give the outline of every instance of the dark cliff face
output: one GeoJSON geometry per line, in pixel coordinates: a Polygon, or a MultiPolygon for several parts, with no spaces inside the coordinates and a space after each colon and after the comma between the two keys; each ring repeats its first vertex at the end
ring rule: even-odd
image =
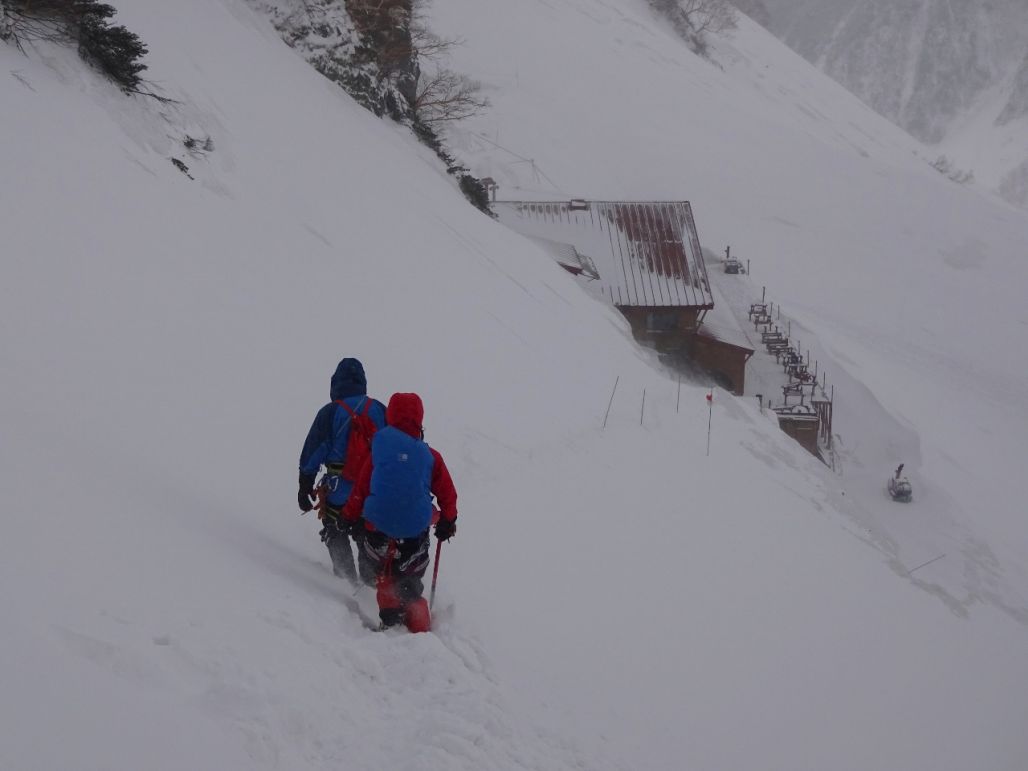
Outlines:
{"type": "Polygon", "coordinates": [[[379,116],[387,115],[400,122],[410,122],[413,118],[413,107],[419,73],[417,54],[411,39],[410,18],[411,0],[398,0],[380,5],[366,0],[250,0],[251,4],[267,14],[285,41],[300,52],[316,70],[342,87],[361,104],[379,116]]]}
{"type": "Polygon", "coordinates": [[[413,16],[414,0],[247,0],[258,10],[267,15],[285,42],[296,50],[320,73],[340,86],[364,107],[379,116],[387,116],[406,126],[445,163],[447,172],[456,178],[460,191],[477,208],[490,215],[488,195],[483,184],[447,152],[439,135],[417,112],[416,105],[421,72],[413,16]]]}
{"type": "Polygon", "coordinates": [[[1025,57],[1014,79],[1012,92],[1008,101],[996,121],[997,125],[1005,125],[1014,120],[1028,115],[1028,52],[1026,52],[1025,57]]]}
{"type": "Polygon", "coordinates": [[[412,119],[420,70],[417,53],[412,35],[413,0],[345,0],[345,7],[355,25],[360,41],[359,48],[366,63],[373,65],[380,77],[386,92],[385,111],[396,120],[412,119]]]}

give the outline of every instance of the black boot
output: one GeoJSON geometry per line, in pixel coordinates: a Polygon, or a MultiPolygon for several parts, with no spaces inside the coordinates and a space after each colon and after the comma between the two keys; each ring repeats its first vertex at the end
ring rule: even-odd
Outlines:
{"type": "Polygon", "coordinates": [[[380,609],[379,614],[383,628],[388,628],[399,624],[403,622],[405,612],[403,608],[390,608],[388,609],[380,609]]]}

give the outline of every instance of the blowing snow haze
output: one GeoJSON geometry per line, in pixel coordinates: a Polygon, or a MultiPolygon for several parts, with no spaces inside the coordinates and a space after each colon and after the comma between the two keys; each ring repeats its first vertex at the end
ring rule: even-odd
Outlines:
{"type": "MultiPolygon", "coordinates": [[[[432,40],[447,40],[445,68],[476,83],[490,106],[453,123],[432,112],[438,147],[418,140],[409,98],[427,63],[396,35],[376,49],[362,35],[406,0],[118,0],[114,18],[146,46],[138,93],[125,93],[65,34],[15,45],[22,10],[68,8],[62,1],[0,0],[0,167],[0,771],[878,771],[1024,771],[1028,766],[1028,486],[1024,469],[1028,431],[1028,216],[975,184],[955,184],[929,165],[942,151],[913,138],[747,17],[698,57],[648,0],[438,0],[420,6],[432,40]],[[375,593],[335,576],[313,512],[300,517],[296,472],[306,434],[331,395],[331,376],[342,358],[372,398],[419,394],[426,441],[444,457],[458,496],[459,528],[443,546],[429,634],[376,630],[375,593]],[[704,323],[753,350],[741,395],[677,374],[634,337],[626,317],[553,258],[629,246],[628,232],[650,233],[652,270],[686,281],[666,259],[676,241],[641,221],[685,200],[696,224],[689,281],[715,301],[704,323]],[[763,294],[834,394],[832,448],[824,462],[781,431],[776,413],[791,382],[748,314],[763,294]],[[492,178],[506,221],[468,203],[475,179],[492,178]],[[892,501],[887,482],[901,463],[914,491],[909,504],[892,501]],[[534,241],[505,226],[522,212],[541,228],[534,241]],[[748,272],[726,272],[726,247],[748,272]]],[[[1011,108],[1005,131],[1023,125],[1022,105],[1005,93],[987,125],[1011,108]]]]}
{"type": "MultiPolygon", "coordinates": [[[[1021,0],[960,1],[940,0],[763,0],[753,18],[765,25],[792,48],[842,84],[877,111],[946,155],[954,167],[974,174],[975,179],[1017,205],[1028,206],[1028,4],[1021,0]]],[[[747,3],[737,4],[746,11],[747,3]]]]}

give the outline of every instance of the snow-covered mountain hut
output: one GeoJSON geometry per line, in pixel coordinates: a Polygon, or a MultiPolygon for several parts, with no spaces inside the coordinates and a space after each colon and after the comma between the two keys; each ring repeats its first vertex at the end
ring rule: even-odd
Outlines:
{"type": "Polygon", "coordinates": [[[658,350],[669,363],[691,363],[710,373],[723,386],[738,394],[743,392],[746,362],[753,350],[703,328],[704,316],[715,307],[690,204],[686,201],[657,201],[635,202],[576,200],[564,201],[498,201],[492,205],[501,223],[533,240],[575,276],[586,290],[618,308],[630,323],[635,339],[658,350]]]}

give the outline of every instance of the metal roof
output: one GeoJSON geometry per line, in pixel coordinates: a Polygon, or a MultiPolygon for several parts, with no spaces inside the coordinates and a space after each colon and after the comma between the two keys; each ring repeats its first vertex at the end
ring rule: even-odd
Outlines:
{"type": "Polygon", "coordinates": [[[713,302],[690,204],[686,201],[625,202],[573,200],[556,202],[540,201],[502,201],[491,204],[500,221],[523,235],[569,244],[594,264],[599,275],[599,289],[614,305],[632,307],[713,307],[713,302]]]}
{"type": "Polygon", "coordinates": [[[526,236],[532,241],[538,245],[563,267],[576,275],[583,275],[592,280],[599,280],[599,274],[589,258],[579,253],[573,245],[554,241],[536,236],[526,236]]]}

